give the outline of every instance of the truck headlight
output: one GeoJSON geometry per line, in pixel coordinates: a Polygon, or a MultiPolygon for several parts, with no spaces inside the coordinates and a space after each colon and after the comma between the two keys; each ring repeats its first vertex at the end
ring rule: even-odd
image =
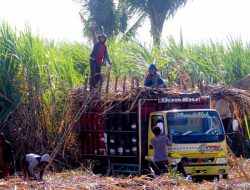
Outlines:
{"type": "Polygon", "coordinates": [[[177,165],[181,160],[182,159],[175,158],[171,160],[171,164],[173,165],[177,165]]]}
{"type": "Polygon", "coordinates": [[[216,164],[226,164],[226,158],[224,157],[221,157],[217,158],[216,164]]]}

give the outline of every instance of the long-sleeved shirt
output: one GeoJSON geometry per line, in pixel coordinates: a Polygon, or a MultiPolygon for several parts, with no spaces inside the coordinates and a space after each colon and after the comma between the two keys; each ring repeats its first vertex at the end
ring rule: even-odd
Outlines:
{"type": "Polygon", "coordinates": [[[161,76],[159,76],[161,75],[157,73],[155,74],[148,74],[144,83],[144,86],[154,88],[162,87],[166,87],[166,85],[163,80],[161,76]]]}
{"type": "MultiPolygon", "coordinates": [[[[27,154],[25,157],[25,160],[28,165],[27,168],[28,166],[28,170],[30,174],[30,175],[36,179],[37,179],[35,174],[34,169],[39,166],[41,158],[41,156],[36,154],[30,153],[31,154],[27,154]]],[[[40,175],[40,179],[42,179],[43,174],[45,167],[43,167],[42,169],[41,167],[40,175]]]]}

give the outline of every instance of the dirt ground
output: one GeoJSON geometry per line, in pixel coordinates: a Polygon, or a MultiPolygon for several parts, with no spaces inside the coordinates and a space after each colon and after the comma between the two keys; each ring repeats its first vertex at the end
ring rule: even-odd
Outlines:
{"type": "MultiPolygon", "coordinates": [[[[146,176],[134,177],[104,177],[97,175],[81,170],[67,171],[60,173],[55,173],[49,172],[45,173],[44,180],[42,181],[25,181],[17,176],[13,176],[7,181],[3,179],[0,179],[0,190],[4,189],[23,190],[31,189],[52,190],[62,189],[65,190],[98,189],[103,190],[108,189],[113,190],[120,189],[128,189],[139,190],[143,189],[150,190],[171,189],[175,190],[182,189],[194,189],[198,190],[221,189],[250,189],[250,180],[247,180],[240,168],[235,165],[231,168],[229,179],[227,180],[220,179],[219,181],[215,180],[211,181],[205,181],[198,183],[188,182],[184,179],[178,175],[174,175],[170,173],[154,178],[150,178],[146,176]]],[[[248,176],[250,177],[250,159],[240,161],[242,167],[248,176]]]]}

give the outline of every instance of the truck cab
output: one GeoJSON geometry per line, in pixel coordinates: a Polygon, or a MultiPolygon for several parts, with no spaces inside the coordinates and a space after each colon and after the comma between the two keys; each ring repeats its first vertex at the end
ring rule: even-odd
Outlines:
{"type": "Polygon", "coordinates": [[[225,178],[228,178],[229,169],[227,163],[227,147],[224,129],[219,114],[215,109],[181,109],[179,110],[174,110],[151,112],[150,117],[148,131],[148,154],[147,159],[152,161],[154,154],[151,144],[151,140],[154,136],[152,129],[156,126],[162,128],[162,135],[166,135],[169,136],[170,130],[173,135],[172,145],[167,147],[169,165],[174,168],[183,157],[188,157],[189,165],[185,169],[186,173],[195,176],[217,176],[221,175],[225,178]]]}

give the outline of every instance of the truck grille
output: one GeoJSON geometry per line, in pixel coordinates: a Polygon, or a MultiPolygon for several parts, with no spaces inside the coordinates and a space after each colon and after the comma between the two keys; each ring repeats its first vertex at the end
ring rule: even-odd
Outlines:
{"type": "Polygon", "coordinates": [[[202,164],[206,163],[209,164],[214,162],[214,158],[212,157],[208,158],[188,158],[189,162],[190,165],[195,164],[202,164]]]}

